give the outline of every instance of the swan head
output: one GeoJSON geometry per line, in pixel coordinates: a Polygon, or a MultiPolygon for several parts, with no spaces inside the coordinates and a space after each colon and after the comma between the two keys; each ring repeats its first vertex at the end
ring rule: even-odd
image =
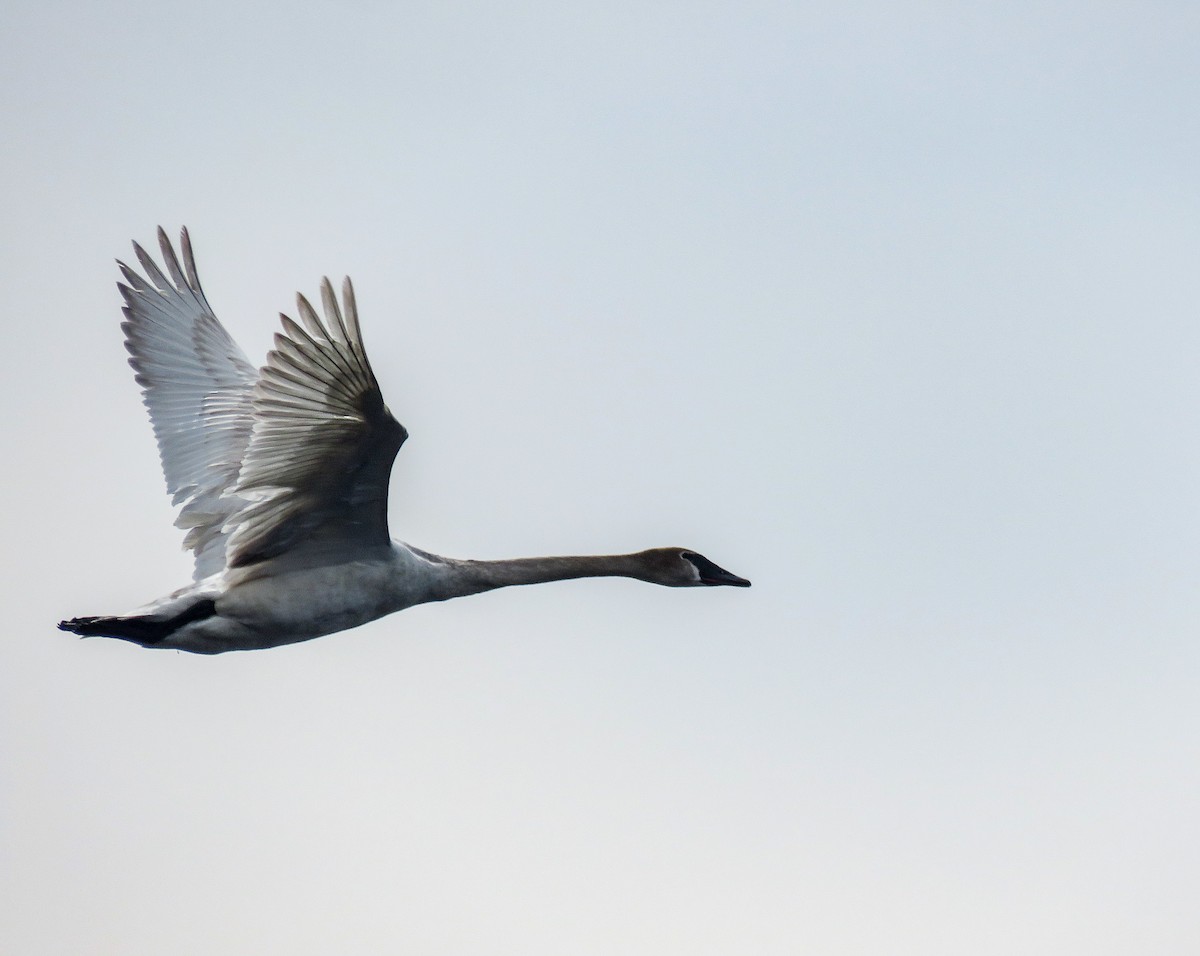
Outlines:
{"type": "Polygon", "coordinates": [[[697,552],[684,548],[660,548],[642,552],[645,580],[662,585],[676,587],[703,586],[722,586],[751,587],[751,581],[727,571],[697,552]]]}

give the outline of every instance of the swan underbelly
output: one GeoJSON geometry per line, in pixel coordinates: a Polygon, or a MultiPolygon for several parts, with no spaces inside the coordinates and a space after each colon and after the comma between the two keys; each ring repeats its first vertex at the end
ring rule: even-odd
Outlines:
{"type": "Polygon", "coordinates": [[[303,641],[361,625],[418,602],[396,587],[395,567],[388,562],[364,561],[337,565],[242,576],[233,580],[215,600],[215,615],[182,628],[168,643],[179,648],[205,653],[266,648],[303,641]]]}

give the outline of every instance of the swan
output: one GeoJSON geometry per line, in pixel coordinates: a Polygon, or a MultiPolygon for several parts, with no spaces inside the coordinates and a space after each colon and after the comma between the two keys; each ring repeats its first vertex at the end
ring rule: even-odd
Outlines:
{"type": "Polygon", "coordinates": [[[78,635],[116,638],[147,647],[207,654],[276,647],[346,630],[408,607],[512,586],[586,577],[620,576],[672,587],[721,586],[749,587],[751,582],[727,571],[690,548],[670,547],[617,555],[541,557],[489,561],[448,558],[391,539],[386,514],[391,466],[408,433],[387,408],[363,345],[353,287],[345,278],[340,306],[327,277],[320,284],[323,320],[304,296],[297,295],[299,323],[285,315],[263,368],[255,370],[214,314],[202,290],[187,229],[180,231],[181,260],[161,226],[157,237],[167,275],[136,241],[132,246],[145,276],[121,262],[125,345],[157,438],[163,471],[194,566],[193,583],[126,615],[74,617],[57,626],[78,635]]]}

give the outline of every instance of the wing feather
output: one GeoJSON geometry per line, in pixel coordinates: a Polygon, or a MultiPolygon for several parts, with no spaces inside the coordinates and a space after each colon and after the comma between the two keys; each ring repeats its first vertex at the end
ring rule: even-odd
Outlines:
{"type": "Polygon", "coordinates": [[[140,272],[120,261],[126,347],[154,427],[169,493],[181,509],[175,524],[186,531],[185,546],[195,552],[197,580],[227,567],[247,566],[296,548],[355,549],[389,542],[386,508],[391,465],[408,433],[388,411],[363,346],[355,297],[349,278],[344,281],[340,305],[327,278],[320,289],[324,321],[305,297],[297,296],[299,323],[285,316],[265,365],[256,371],[214,315],[201,289],[188,232],[182,230],[178,254],[160,227],[158,235],[162,266],[137,243],[133,245],[140,272]]]}
{"type": "Polygon", "coordinates": [[[294,548],[353,549],[387,544],[390,538],[385,514],[392,461],[408,434],[387,409],[363,347],[352,288],[347,278],[343,288],[343,309],[339,307],[328,278],[321,285],[324,322],[303,295],[296,298],[301,325],[286,316],[253,390],[254,424],[234,493],[249,503],[229,525],[228,566],[248,566],[294,548]]]}
{"type": "Polygon", "coordinates": [[[234,487],[253,424],[252,392],[258,374],[216,317],[203,294],[186,228],[181,233],[182,265],[163,229],[158,230],[159,247],[169,278],[141,246],[134,243],[134,251],[145,277],[124,263],[117,262],[124,281],[118,284],[123,300],[125,344],[157,438],[166,483],[174,504],[183,504],[175,525],[187,531],[184,546],[195,553],[195,577],[199,579],[220,570],[225,564],[225,525],[243,504],[225,494],[234,487]]]}

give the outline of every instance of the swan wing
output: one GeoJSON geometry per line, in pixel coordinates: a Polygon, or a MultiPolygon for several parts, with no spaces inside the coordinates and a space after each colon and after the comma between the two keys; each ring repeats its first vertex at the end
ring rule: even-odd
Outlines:
{"type": "Polygon", "coordinates": [[[201,288],[186,228],[181,233],[182,265],[164,231],[159,227],[157,239],[169,278],[137,242],[133,248],[146,277],[118,261],[125,282],[117,284],[123,299],[125,345],[153,425],[168,490],[174,504],[182,506],[175,525],[186,530],[185,547],[194,552],[196,580],[217,572],[225,566],[226,532],[223,527],[242,505],[225,494],[235,486],[254,420],[252,397],[258,373],[213,313],[201,288]]]}
{"type": "Polygon", "coordinates": [[[363,346],[352,284],[346,278],[342,291],[344,311],[340,308],[328,279],[321,283],[324,322],[303,296],[297,296],[300,324],[281,314],[282,326],[253,389],[253,428],[233,493],[246,503],[228,524],[227,562],[230,568],[251,565],[287,552],[332,551],[344,558],[360,554],[364,548],[390,544],[386,510],[391,464],[408,434],[387,408],[363,346]]]}

